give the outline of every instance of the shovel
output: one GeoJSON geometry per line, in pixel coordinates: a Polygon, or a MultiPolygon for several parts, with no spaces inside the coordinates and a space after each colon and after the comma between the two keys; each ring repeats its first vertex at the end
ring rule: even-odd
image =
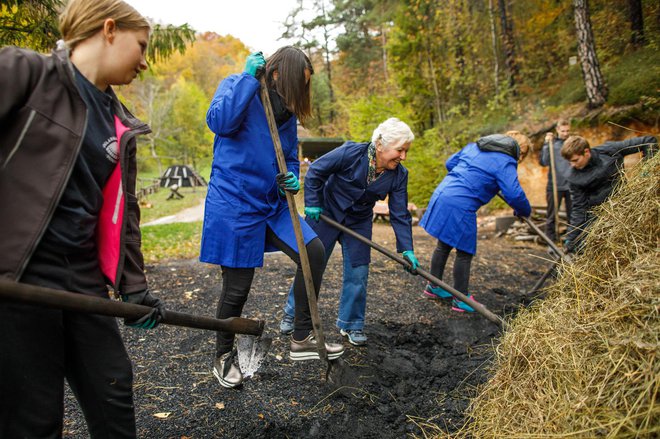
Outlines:
{"type": "MultiPolygon", "coordinates": [[[[474,301],[436,277],[420,268],[416,268],[416,273],[434,284],[441,287],[450,293],[456,298],[467,304],[489,320],[500,326],[505,326],[505,321],[500,317],[491,312],[482,304],[474,301]]],[[[407,260],[377,244],[326,216],[321,214],[319,218],[332,226],[366,244],[392,259],[405,267],[413,268],[407,260]]]]}
{"type": "MultiPolygon", "coordinates": [[[[572,259],[569,255],[564,252],[533,222],[530,218],[522,216],[518,216],[521,220],[525,222],[535,233],[543,239],[557,256],[560,259],[567,263],[572,263],[572,259]]],[[[504,201],[508,204],[502,195],[500,193],[496,194],[504,201]]]]}
{"type": "MultiPolygon", "coordinates": [[[[153,308],[143,305],[133,304],[70,292],[4,280],[0,280],[0,299],[71,311],[103,315],[128,319],[138,319],[151,312],[153,308]]],[[[242,318],[217,319],[203,316],[198,316],[164,309],[161,324],[165,324],[193,328],[218,331],[223,331],[239,334],[261,335],[264,328],[264,322],[242,318]]]]}
{"type": "MultiPolygon", "coordinates": [[[[325,380],[336,386],[341,386],[341,382],[349,375],[346,370],[345,364],[341,358],[329,361],[325,345],[325,339],[318,310],[317,300],[310,266],[299,217],[296,206],[294,195],[285,190],[286,198],[295,234],[311,316],[320,359],[325,368],[325,380]]],[[[261,89],[260,94],[274,147],[279,171],[286,174],[288,172],[273,112],[264,73],[260,80],[261,89]]]]}

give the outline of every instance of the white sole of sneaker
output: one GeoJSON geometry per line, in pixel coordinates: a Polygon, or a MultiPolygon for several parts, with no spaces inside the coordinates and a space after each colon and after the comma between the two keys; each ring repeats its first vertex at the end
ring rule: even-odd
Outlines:
{"type": "Polygon", "coordinates": [[[220,385],[226,388],[235,388],[241,385],[243,383],[242,382],[237,384],[231,383],[223,379],[220,374],[215,367],[214,369],[213,367],[213,374],[216,378],[219,381],[220,385]]]}
{"type": "MultiPolygon", "coordinates": [[[[290,359],[293,361],[320,360],[319,352],[290,352],[290,359]]],[[[328,359],[333,360],[339,358],[346,351],[342,351],[337,353],[328,353],[328,359]]]]}

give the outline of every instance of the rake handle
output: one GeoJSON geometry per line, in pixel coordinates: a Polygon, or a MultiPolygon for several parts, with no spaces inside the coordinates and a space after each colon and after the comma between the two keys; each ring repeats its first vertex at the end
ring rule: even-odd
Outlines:
{"type": "MultiPolygon", "coordinates": [[[[421,268],[416,269],[417,274],[421,276],[436,285],[440,286],[458,299],[467,304],[489,320],[501,326],[506,325],[503,319],[490,311],[482,304],[474,301],[470,299],[462,293],[442,281],[421,268]]],[[[360,235],[356,232],[342,225],[321,213],[320,219],[341,231],[353,237],[375,249],[381,253],[397,262],[405,267],[411,268],[411,264],[401,256],[360,235]]]]}
{"type": "MultiPolygon", "coordinates": [[[[138,319],[152,311],[152,307],[124,302],[32,285],[0,280],[0,298],[7,301],[18,302],[77,312],[103,315],[128,319],[138,319]]],[[[237,334],[261,335],[264,328],[264,321],[239,318],[218,319],[173,311],[164,310],[161,324],[165,324],[199,329],[230,332],[237,334]]]]}

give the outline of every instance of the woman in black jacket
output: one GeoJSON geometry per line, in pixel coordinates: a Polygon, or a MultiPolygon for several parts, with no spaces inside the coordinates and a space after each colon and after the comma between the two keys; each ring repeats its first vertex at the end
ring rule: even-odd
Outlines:
{"type": "MultiPolygon", "coordinates": [[[[0,201],[0,278],[105,298],[110,284],[124,301],[152,306],[154,310],[140,320],[125,323],[145,328],[154,327],[161,318],[160,301],[148,292],[140,246],[139,213],[135,191],[136,169],[136,135],[149,132],[148,126],[134,118],[120,103],[110,86],[130,83],[146,66],[145,55],[151,27],[146,19],[122,0],[70,0],[60,18],[60,30],[64,39],[62,47],[49,56],[11,47],[0,50],[0,201]]],[[[91,437],[131,438],[136,436],[131,365],[115,318],[19,304],[0,303],[0,432],[0,437],[58,437],[62,436],[64,379],[68,382],[85,415],[91,437]]]]}

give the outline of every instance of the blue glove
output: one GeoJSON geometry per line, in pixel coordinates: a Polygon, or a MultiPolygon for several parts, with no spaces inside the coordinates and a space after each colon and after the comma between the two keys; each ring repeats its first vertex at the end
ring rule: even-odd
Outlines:
{"type": "Polygon", "coordinates": [[[245,72],[255,77],[257,76],[257,71],[266,64],[265,58],[263,56],[262,52],[256,52],[249,55],[246,59],[246,63],[244,71],[245,72]]]}
{"type": "Polygon", "coordinates": [[[313,220],[318,222],[320,218],[320,214],[324,211],[321,207],[305,207],[304,212],[306,216],[313,220]]]}
{"type": "Polygon", "coordinates": [[[276,181],[281,195],[285,195],[284,191],[290,192],[295,195],[299,192],[300,188],[300,183],[297,177],[291,172],[286,173],[288,174],[278,173],[276,176],[276,181]]]}
{"type": "Polygon", "coordinates": [[[408,250],[403,252],[402,255],[405,260],[409,262],[411,266],[410,267],[404,266],[405,270],[412,274],[417,274],[417,268],[419,268],[419,263],[412,250],[408,250]]]}
{"type": "Polygon", "coordinates": [[[153,310],[141,318],[133,320],[129,319],[124,319],[125,325],[137,328],[146,329],[150,329],[154,328],[162,321],[164,313],[163,304],[161,300],[152,295],[148,289],[141,292],[121,295],[121,299],[123,302],[148,306],[153,308],[153,310]]]}

